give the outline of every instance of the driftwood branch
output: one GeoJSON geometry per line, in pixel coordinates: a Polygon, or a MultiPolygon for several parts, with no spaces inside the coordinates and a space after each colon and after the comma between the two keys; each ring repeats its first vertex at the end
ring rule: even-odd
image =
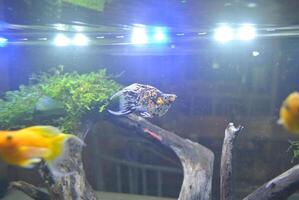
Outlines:
{"type": "Polygon", "coordinates": [[[232,155],[234,144],[234,143],[236,137],[240,132],[240,131],[244,128],[240,126],[236,128],[233,123],[229,123],[226,129],[225,130],[225,135],[223,144],[222,149],[221,161],[220,174],[220,200],[231,200],[232,198],[232,155]]]}
{"type": "MultiPolygon", "coordinates": [[[[297,165],[283,173],[265,184],[243,199],[244,200],[286,200],[287,198],[298,190],[299,186],[299,165],[297,165]]],[[[243,127],[239,126],[238,128],[234,127],[233,123],[229,123],[229,124],[225,131],[225,136],[223,144],[221,160],[220,177],[220,200],[231,200],[232,198],[232,155],[234,144],[235,139],[243,128],[243,127]]]]}
{"type": "Polygon", "coordinates": [[[47,193],[41,190],[35,186],[23,181],[14,181],[16,182],[11,182],[9,188],[11,189],[15,189],[19,190],[23,192],[32,198],[36,200],[50,200],[50,195],[47,193]]]}
{"type": "Polygon", "coordinates": [[[265,184],[243,199],[244,200],[286,200],[287,198],[298,190],[299,186],[299,165],[297,165],[283,173],[265,184]]]}
{"type": "MultiPolygon", "coordinates": [[[[69,140],[69,153],[69,157],[64,160],[60,167],[60,170],[65,172],[68,174],[65,176],[57,177],[53,177],[49,169],[45,163],[41,163],[39,167],[39,172],[42,178],[46,184],[50,195],[50,200],[97,200],[95,193],[86,179],[85,174],[83,167],[81,152],[82,154],[82,146],[71,140],[69,140]],[[72,172],[69,174],[67,173],[72,172]]],[[[86,127],[84,127],[75,134],[79,137],[84,138],[91,128],[92,123],[86,123],[86,127]]]]}
{"type": "Polygon", "coordinates": [[[109,119],[114,123],[120,126],[136,131],[143,136],[150,137],[160,142],[164,145],[171,148],[176,154],[180,160],[182,164],[184,173],[184,179],[182,184],[181,191],[179,196],[179,200],[206,200],[211,199],[211,185],[212,181],[213,169],[214,155],[212,151],[205,147],[199,144],[186,139],[184,139],[173,133],[165,130],[157,126],[152,124],[148,121],[142,118],[132,114],[125,117],[117,117],[111,116],[109,119]]]}

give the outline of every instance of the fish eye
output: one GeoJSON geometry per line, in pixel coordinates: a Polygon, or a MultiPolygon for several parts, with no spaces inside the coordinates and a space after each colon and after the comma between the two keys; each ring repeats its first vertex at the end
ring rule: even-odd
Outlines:
{"type": "Polygon", "coordinates": [[[13,139],[11,135],[9,135],[5,138],[9,141],[11,141],[13,139]]]}

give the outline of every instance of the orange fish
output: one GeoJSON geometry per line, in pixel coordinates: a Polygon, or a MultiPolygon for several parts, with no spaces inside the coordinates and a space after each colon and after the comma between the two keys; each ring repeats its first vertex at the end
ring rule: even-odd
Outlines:
{"type": "Polygon", "coordinates": [[[280,109],[280,118],[278,121],[278,123],[283,125],[287,130],[293,133],[298,133],[299,135],[299,92],[293,92],[285,99],[280,109]]]}
{"type": "Polygon", "coordinates": [[[28,168],[32,167],[43,159],[49,167],[53,175],[58,176],[66,174],[60,171],[58,167],[59,161],[63,161],[69,152],[67,140],[72,138],[79,142],[82,146],[84,143],[82,140],[75,136],[70,134],[66,134],[62,133],[59,129],[51,126],[33,126],[26,128],[22,129],[13,131],[0,131],[0,156],[3,160],[9,164],[28,168]]]}

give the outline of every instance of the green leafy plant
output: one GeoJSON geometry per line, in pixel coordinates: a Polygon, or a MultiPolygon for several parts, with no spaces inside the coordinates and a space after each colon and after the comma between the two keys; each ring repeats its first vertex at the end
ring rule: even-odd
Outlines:
{"type": "Polygon", "coordinates": [[[76,72],[64,73],[62,68],[57,68],[50,73],[44,73],[32,76],[30,84],[26,86],[20,86],[18,91],[8,91],[0,101],[0,125],[1,129],[13,129],[35,124],[49,124],[59,126],[65,131],[71,131],[79,125],[83,117],[90,113],[96,112],[99,113],[103,112],[109,103],[109,97],[122,87],[106,75],[106,70],[102,70],[85,74],[79,74],[76,72]],[[54,115],[50,112],[46,112],[42,115],[37,112],[36,105],[42,97],[47,97],[61,103],[63,112],[59,112],[58,116],[54,115]]]}
{"type": "Polygon", "coordinates": [[[292,152],[292,162],[299,157],[299,141],[291,141],[290,139],[289,143],[290,145],[287,151],[290,152],[292,152]]]}

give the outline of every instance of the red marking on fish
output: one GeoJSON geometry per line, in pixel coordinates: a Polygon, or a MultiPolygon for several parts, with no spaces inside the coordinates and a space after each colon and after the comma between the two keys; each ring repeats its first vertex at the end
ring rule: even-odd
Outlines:
{"type": "Polygon", "coordinates": [[[144,128],[144,132],[148,133],[150,136],[160,141],[162,140],[162,137],[160,136],[156,133],[146,128],[144,128]]]}

